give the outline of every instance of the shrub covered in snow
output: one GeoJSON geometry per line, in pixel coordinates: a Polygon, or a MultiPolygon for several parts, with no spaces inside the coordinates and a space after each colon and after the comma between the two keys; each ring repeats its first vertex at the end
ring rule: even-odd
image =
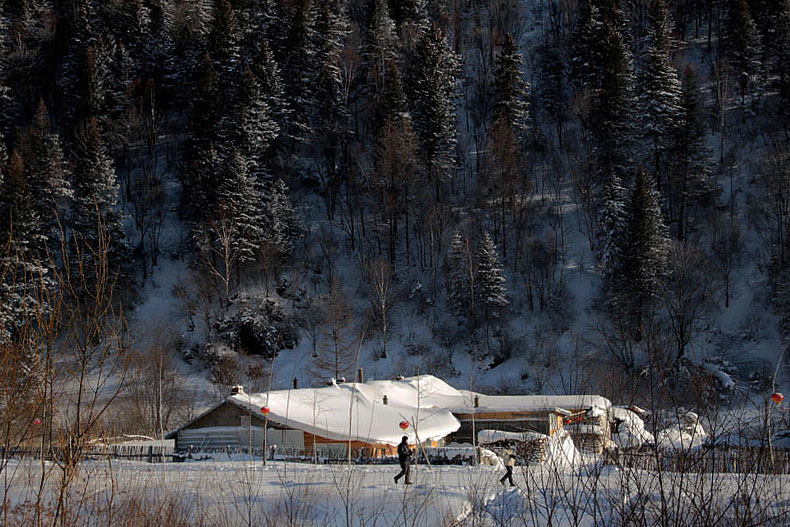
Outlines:
{"type": "Polygon", "coordinates": [[[643,419],[635,412],[628,408],[620,407],[612,407],[612,417],[615,421],[616,425],[615,431],[612,435],[612,439],[618,448],[638,448],[646,443],[651,443],[655,440],[653,434],[646,430],[643,419]]]}
{"type": "Polygon", "coordinates": [[[218,325],[217,332],[220,341],[236,350],[242,350],[252,355],[261,355],[267,359],[273,359],[281,349],[292,349],[299,345],[299,331],[292,317],[284,312],[281,307],[274,302],[267,300],[255,301],[222,320],[218,325]]]}
{"type": "Polygon", "coordinates": [[[704,443],[707,433],[699,422],[697,414],[689,411],[679,413],[677,417],[676,422],[659,431],[656,435],[656,444],[659,449],[668,450],[687,450],[698,447],[704,443]]]}

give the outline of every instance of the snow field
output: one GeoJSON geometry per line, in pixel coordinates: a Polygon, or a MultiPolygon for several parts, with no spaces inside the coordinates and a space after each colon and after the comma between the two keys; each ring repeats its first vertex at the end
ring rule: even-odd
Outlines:
{"type": "MultiPolygon", "coordinates": [[[[498,485],[503,471],[484,466],[413,467],[414,486],[395,485],[391,479],[398,469],[396,465],[311,465],[243,459],[238,455],[226,461],[219,456],[213,461],[161,464],[96,461],[85,462],[67,494],[67,524],[77,527],[99,525],[270,526],[466,526],[547,525],[558,526],[671,525],[784,525],[790,510],[789,476],[660,473],[645,472],[590,463],[573,468],[553,466],[515,467],[516,489],[498,485]]],[[[37,506],[46,516],[56,502],[58,468],[47,464],[44,492],[36,499],[42,468],[38,461],[12,461],[6,469],[5,516],[8,525],[31,525],[37,506]]]]}

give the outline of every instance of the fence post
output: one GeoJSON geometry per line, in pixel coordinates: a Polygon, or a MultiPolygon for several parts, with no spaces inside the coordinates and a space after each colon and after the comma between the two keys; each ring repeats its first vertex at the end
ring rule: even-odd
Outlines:
{"type": "Polygon", "coordinates": [[[152,463],[153,461],[153,446],[151,445],[148,446],[147,459],[148,463],[152,463]]]}

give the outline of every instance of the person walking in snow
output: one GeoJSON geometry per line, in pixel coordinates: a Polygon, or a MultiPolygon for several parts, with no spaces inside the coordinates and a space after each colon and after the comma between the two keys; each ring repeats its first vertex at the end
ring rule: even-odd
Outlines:
{"type": "Polygon", "coordinates": [[[407,444],[408,437],[404,435],[401,442],[397,448],[398,457],[401,470],[394,478],[395,483],[397,484],[399,479],[405,476],[405,484],[410,486],[410,472],[411,450],[407,444]]]}
{"type": "Polygon", "coordinates": [[[505,480],[508,480],[511,487],[515,486],[512,476],[513,476],[513,469],[515,465],[515,456],[513,451],[507,448],[504,453],[505,457],[505,462],[506,474],[499,480],[501,484],[505,485],[505,480]]]}

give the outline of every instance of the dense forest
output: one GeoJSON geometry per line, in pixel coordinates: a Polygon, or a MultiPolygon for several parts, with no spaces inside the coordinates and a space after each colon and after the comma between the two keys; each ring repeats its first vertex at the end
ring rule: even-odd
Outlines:
{"type": "Polygon", "coordinates": [[[361,365],[382,375],[428,371],[467,383],[475,375],[500,392],[594,391],[624,402],[641,402],[650,387],[666,389],[684,405],[729,399],[734,391],[760,390],[785,376],[775,366],[790,317],[790,0],[0,0],[0,329],[3,408],[21,413],[43,406],[47,424],[75,418],[79,436],[108,417],[104,406],[117,397],[126,405],[121,426],[152,431],[174,426],[193,410],[199,395],[187,388],[183,377],[195,374],[222,392],[236,382],[260,387],[297,377],[303,382],[354,376],[361,365]],[[66,385],[90,411],[60,416],[52,401],[66,385]],[[161,286],[174,311],[168,320],[154,320],[149,292],[161,286]]]}

